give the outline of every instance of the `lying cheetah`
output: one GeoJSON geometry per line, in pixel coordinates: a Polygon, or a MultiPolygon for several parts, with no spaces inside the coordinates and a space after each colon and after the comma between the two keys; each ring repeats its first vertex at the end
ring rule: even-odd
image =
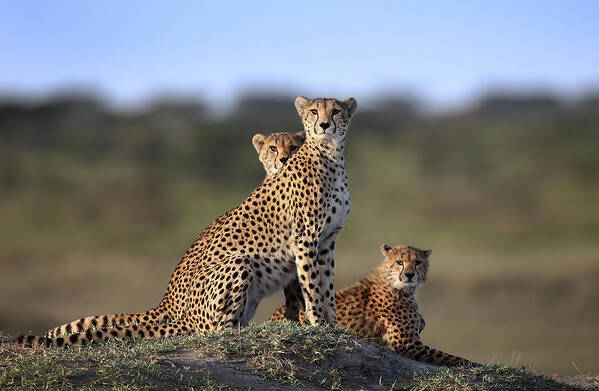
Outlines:
{"type": "MultiPolygon", "coordinates": [[[[426,281],[431,250],[422,250],[406,245],[391,247],[383,244],[380,249],[386,259],[369,276],[355,284],[335,293],[339,326],[353,332],[360,338],[374,341],[380,344],[388,345],[400,354],[419,361],[447,366],[471,364],[468,360],[430,348],[421,342],[420,335],[424,327],[424,321],[418,310],[415,294],[416,287],[426,281]]],[[[285,321],[285,310],[282,305],[275,311],[270,321],[285,321]]],[[[299,321],[304,322],[303,311],[299,310],[299,321]]]]}
{"type": "Polygon", "coordinates": [[[73,322],[58,330],[71,335],[65,338],[53,336],[57,329],[51,330],[46,337],[19,336],[17,342],[29,345],[61,346],[86,343],[117,337],[151,338],[213,330],[247,324],[254,314],[261,299],[286,285],[290,280],[299,276],[303,298],[306,304],[305,318],[313,325],[336,324],[333,271],[335,242],[347,219],[350,203],[344,164],[344,148],[348,124],[358,105],[353,97],[344,101],[322,98],[311,100],[301,96],[296,99],[295,105],[304,126],[306,141],[280,171],[268,178],[237,207],[227,212],[206,228],[185,254],[172,275],[163,298],[158,306],[144,313],[87,317],[73,322]]]}

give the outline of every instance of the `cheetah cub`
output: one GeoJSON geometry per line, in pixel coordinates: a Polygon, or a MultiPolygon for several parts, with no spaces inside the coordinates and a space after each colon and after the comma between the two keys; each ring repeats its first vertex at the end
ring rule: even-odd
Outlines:
{"type": "MultiPolygon", "coordinates": [[[[393,247],[382,245],[381,251],[385,259],[383,263],[362,280],[351,286],[336,292],[337,319],[340,327],[349,330],[360,338],[389,346],[398,353],[418,361],[447,366],[453,366],[471,364],[468,360],[428,347],[421,342],[420,335],[424,327],[424,320],[419,312],[415,295],[416,288],[426,280],[431,250],[423,250],[410,246],[404,245],[393,247]]],[[[275,311],[270,320],[279,322],[285,320],[285,309],[282,305],[275,311]]],[[[300,308],[299,319],[303,324],[303,313],[300,308]]]]}

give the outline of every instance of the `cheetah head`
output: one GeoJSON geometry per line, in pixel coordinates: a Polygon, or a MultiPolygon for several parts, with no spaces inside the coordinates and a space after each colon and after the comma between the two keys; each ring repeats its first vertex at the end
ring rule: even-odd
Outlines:
{"type": "Polygon", "coordinates": [[[416,287],[426,281],[427,274],[429,266],[429,256],[433,250],[423,250],[410,246],[404,245],[392,247],[387,245],[381,245],[381,251],[385,258],[384,266],[388,267],[390,282],[394,288],[399,289],[406,287],[416,287]]]}
{"type": "Polygon", "coordinates": [[[357,103],[354,98],[350,98],[344,101],[326,98],[319,98],[311,100],[300,95],[295,102],[295,106],[301,118],[308,138],[313,138],[319,141],[332,138],[343,140],[351,118],[357,107],[357,103]]]}
{"type": "Polygon", "coordinates": [[[292,154],[295,153],[304,142],[305,138],[305,132],[301,131],[297,133],[276,133],[266,136],[259,134],[254,135],[252,142],[259,156],[259,160],[263,165],[266,172],[266,177],[268,178],[274,175],[281,169],[292,154]]]}

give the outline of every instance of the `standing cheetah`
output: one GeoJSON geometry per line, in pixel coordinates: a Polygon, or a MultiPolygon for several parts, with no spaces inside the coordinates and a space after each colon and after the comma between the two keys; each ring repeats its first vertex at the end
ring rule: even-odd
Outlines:
{"type": "MultiPolygon", "coordinates": [[[[384,245],[380,248],[386,260],[364,279],[335,293],[339,326],[352,332],[362,339],[371,340],[383,345],[388,345],[400,354],[419,361],[447,366],[471,364],[468,360],[430,348],[421,342],[420,335],[424,327],[424,321],[418,310],[415,294],[416,287],[426,281],[431,250],[422,250],[406,245],[392,247],[384,245]]],[[[282,305],[275,311],[270,321],[285,321],[285,310],[282,305]]],[[[299,321],[304,322],[303,311],[299,310],[299,321]]]]}
{"type": "Polygon", "coordinates": [[[335,242],[346,221],[350,207],[349,191],[344,166],[344,148],[348,125],[358,103],[352,98],[342,101],[324,98],[311,100],[300,96],[294,103],[302,120],[306,137],[305,143],[289,160],[283,170],[268,178],[237,207],[229,211],[208,226],[187,251],[173,272],[164,296],[159,305],[145,313],[88,317],[66,325],[64,331],[72,334],[66,338],[49,335],[45,337],[19,336],[17,342],[32,345],[58,346],[89,343],[115,337],[131,337],[150,338],[207,331],[247,324],[254,314],[261,299],[281,288],[298,275],[305,304],[305,318],[313,325],[336,324],[333,271],[335,242]]]}

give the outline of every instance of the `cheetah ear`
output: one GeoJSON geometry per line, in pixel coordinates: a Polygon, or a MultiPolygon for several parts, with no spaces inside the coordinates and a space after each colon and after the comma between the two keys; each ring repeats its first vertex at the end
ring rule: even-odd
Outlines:
{"type": "Polygon", "coordinates": [[[296,98],[295,102],[295,106],[297,111],[301,118],[303,116],[304,110],[306,107],[311,101],[307,98],[303,96],[300,96],[296,98]]]}
{"type": "Polygon", "coordinates": [[[391,253],[392,247],[388,245],[384,244],[380,247],[381,252],[386,258],[391,256],[391,253]]]}
{"type": "Polygon", "coordinates": [[[265,142],[265,136],[262,136],[264,135],[257,133],[259,134],[254,135],[252,139],[252,142],[258,154],[260,154],[262,148],[265,142]]]}
{"type": "Polygon", "coordinates": [[[432,249],[428,249],[424,251],[424,253],[427,259],[431,254],[432,252],[432,249]]]}
{"type": "Polygon", "coordinates": [[[348,111],[350,118],[354,114],[357,108],[357,101],[352,97],[343,102],[345,105],[348,111]]]}
{"type": "Polygon", "coordinates": [[[306,135],[304,130],[295,133],[295,137],[301,141],[303,143],[305,141],[306,135]]]}

